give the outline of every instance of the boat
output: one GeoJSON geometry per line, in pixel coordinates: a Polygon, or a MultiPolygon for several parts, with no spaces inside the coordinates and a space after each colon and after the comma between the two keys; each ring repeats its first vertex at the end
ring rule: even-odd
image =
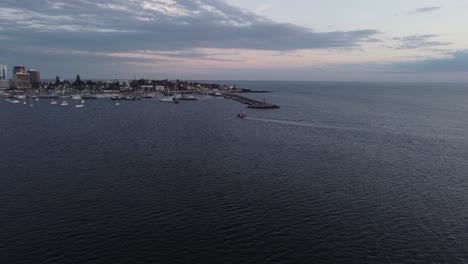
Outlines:
{"type": "Polygon", "coordinates": [[[243,119],[247,117],[247,115],[242,112],[240,112],[237,116],[238,118],[243,119]]]}
{"type": "Polygon", "coordinates": [[[216,92],[211,95],[217,97],[222,97],[223,95],[223,94],[219,92],[216,92]]]}
{"type": "Polygon", "coordinates": [[[119,106],[121,104],[117,102],[117,103],[114,104],[117,106],[119,106]]]}
{"type": "Polygon", "coordinates": [[[71,99],[76,100],[75,103],[75,108],[80,108],[84,107],[84,100],[82,100],[82,96],[78,95],[75,95],[71,97],[73,98],[71,99]]]}
{"type": "Polygon", "coordinates": [[[146,98],[155,98],[156,94],[154,93],[148,93],[150,94],[145,94],[141,97],[146,98]]]}
{"type": "Polygon", "coordinates": [[[51,104],[52,105],[56,105],[58,103],[56,101],[52,101],[51,104]]]}
{"type": "Polygon", "coordinates": [[[177,93],[178,91],[178,84],[179,86],[178,82],[175,86],[176,90],[175,88],[175,95],[173,99],[173,100],[175,104],[179,104],[179,98],[182,96],[177,93]]]}
{"type": "Polygon", "coordinates": [[[184,96],[181,98],[179,99],[184,100],[198,100],[198,98],[192,95],[187,95],[189,96],[184,96]]]}
{"type": "Polygon", "coordinates": [[[59,105],[62,106],[68,106],[69,105],[67,101],[61,101],[63,102],[59,105]]]}
{"type": "Polygon", "coordinates": [[[163,97],[165,98],[161,98],[160,101],[163,102],[173,102],[173,98],[171,97],[163,97]]]}

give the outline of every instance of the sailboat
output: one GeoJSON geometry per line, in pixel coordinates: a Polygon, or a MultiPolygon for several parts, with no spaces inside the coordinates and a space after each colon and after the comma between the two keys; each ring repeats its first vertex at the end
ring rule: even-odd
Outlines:
{"type": "Polygon", "coordinates": [[[80,96],[77,96],[72,98],[73,99],[75,99],[76,105],[75,103],[75,108],[80,108],[84,107],[84,100],[82,100],[80,96]]]}
{"type": "Polygon", "coordinates": [[[175,91],[175,95],[173,99],[173,100],[175,104],[179,104],[179,96],[177,92],[178,92],[178,85],[180,84],[176,83],[175,91]]]}
{"type": "Polygon", "coordinates": [[[67,101],[65,100],[63,100],[65,96],[62,96],[62,101],[60,105],[61,106],[68,106],[69,105],[67,101]]]}

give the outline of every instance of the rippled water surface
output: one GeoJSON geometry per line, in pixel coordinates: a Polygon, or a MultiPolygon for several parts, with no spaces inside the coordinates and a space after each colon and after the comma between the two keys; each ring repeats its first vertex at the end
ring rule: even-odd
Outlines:
{"type": "Polygon", "coordinates": [[[271,90],[275,93],[248,95],[253,98],[265,99],[281,106],[279,110],[251,110],[238,103],[220,98],[204,97],[196,102],[183,101],[178,105],[150,99],[134,102],[123,101],[119,107],[109,100],[88,100],[84,108],[61,107],[44,100],[35,103],[34,107],[2,101],[0,107],[0,263],[461,263],[468,261],[468,86],[436,84],[256,82],[237,82],[238,87],[271,90]],[[237,120],[236,115],[242,108],[249,118],[237,120]]]}

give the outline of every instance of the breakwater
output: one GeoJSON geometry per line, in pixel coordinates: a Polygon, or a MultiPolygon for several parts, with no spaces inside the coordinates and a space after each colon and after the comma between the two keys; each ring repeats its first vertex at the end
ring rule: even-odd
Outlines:
{"type": "Polygon", "coordinates": [[[224,98],[229,99],[240,102],[240,103],[248,105],[248,108],[265,109],[275,109],[280,108],[278,105],[272,104],[265,101],[259,101],[249,98],[235,94],[226,94],[225,93],[224,98]]]}

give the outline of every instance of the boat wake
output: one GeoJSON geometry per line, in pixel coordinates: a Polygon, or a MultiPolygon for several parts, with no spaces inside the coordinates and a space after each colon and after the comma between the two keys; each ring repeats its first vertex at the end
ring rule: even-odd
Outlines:
{"type": "Polygon", "coordinates": [[[360,131],[367,130],[369,129],[364,128],[340,125],[340,126],[336,125],[320,123],[310,123],[298,121],[277,120],[273,119],[269,119],[250,117],[245,117],[245,119],[253,120],[257,121],[273,123],[290,125],[297,126],[306,127],[319,128],[332,129],[353,130],[360,131]]]}

